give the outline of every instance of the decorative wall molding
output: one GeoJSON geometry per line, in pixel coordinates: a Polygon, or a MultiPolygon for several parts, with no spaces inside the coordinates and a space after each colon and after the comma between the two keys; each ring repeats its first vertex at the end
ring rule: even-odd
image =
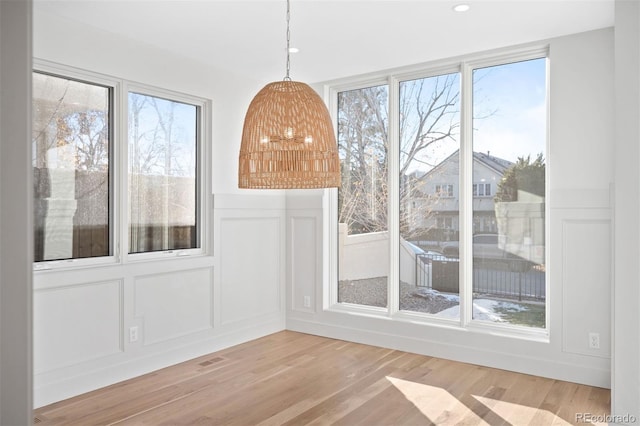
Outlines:
{"type": "Polygon", "coordinates": [[[315,313],[321,282],[320,267],[318,261],[321,257],[321,253],[318,249],[321,245],[319,227],[321,217],[317,211],[297,211],[288,215],[288,278],[290,298],[289,305],[291,311],[315,313]]]}
{"type": "Polygon", "coordinates": [[[218,239],[220,247],[217,253],[219,261],[218,272],[219,280],[225,284],[220,291],[220,325],[227,325],[246,321],[282,311],[281,299],[284,279],[283,236],[283,215],[257,216],[251,211],[252,217],[228,217],[220,218],[218,239]]]}
{"type": "Polygon", "coordinates": [[[230,209],[237,210],[282,210],[286,209],[286,199],[282,191],[265,191],[252,191],[248,190],[246,194],[215,194],[213,204],[214,210],[226,210],[230,209]]]}
{"type": "Polygon", "coordinates": [[[35,305],[43,325],[38,326],[34,344],[38,368],[34,380],[34,402],[37,407],[67,398],[285,329],[286,223],[285,197],[279,192],[254,194],[249,192],[245,194],[218,194],[208,228],[212,234],[214,256],[208,255],[142,260],[123,263],[37,272],[34,280],[36,297],[48,303],[35,305]],[[89,302],[83,306],[71,297],[59,301],[42,299],[42,295],[73,295],[83,291],[82,299],[89,302]],[[129,327],[138,327],[138,342],[129,342],[129,327]],[[82,335],[92,336],[93,342],[90,346],[83,345],[82,335]],[[52,351],[48,341],[51,336],[59,339],[52,351]],[[54,336],[43,335],[49,326],[55,328],[54,336]],[[96,275],[102,280],[95,282],[96,275]]]}
{"type": "Polygon", "coordinates": [[[34,292],[34,339],[36,343],[36,350],[34,356],[34,374],[38,374],[85,363],[118,354],[124,350],[123,334],[121,325],[123,321],[123,280],[113,280],[63,286],[34,292]]]}
{"type": "Polygon", "coordinates": [[[554,285],[562,285],[562,348],[563,352],[610,359],[611,357],[611,322],[609,317],[600,314],[611,306],[612,271],[612,223],[608,210],[596,215],[591,210],[590,215],[582,215],[582,218],[562,218],[562,270],[560,283],[553,281],[554,285]],[[588,346],[590,333],[598,333],[600,346],[597,350],[588,346]]]}
{"type": "Polygon", "coordinates": [[[552,209],[612,209],[611,192],[610,188],[582,188],[580,189],[558,189],[550,191],[550,203],[552,209]]]}
{"type": "Polygon", "coordinates": [[[134,316],[140,321],[139,338],[145,346],[168,341],[191,334],[213,329],[213,311],[214,307],[213,292],[213,267],[161,274],[151,274],[135,277],[133,281],[133,298],[134,316]]]}

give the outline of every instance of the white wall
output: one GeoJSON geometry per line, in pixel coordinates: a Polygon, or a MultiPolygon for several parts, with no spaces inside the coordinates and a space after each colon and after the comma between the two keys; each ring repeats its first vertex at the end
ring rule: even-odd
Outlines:
{"type": "Polygon", "coordinates": [[[338,233],[339,275],[341,280],[357,280],[370,278],[383,277],[387,276],[389,272],[388,260],[389,258],[389,233],[385,231],[361,234],[349,235],[346,224],[340,224],[338,233]]]}
{"type": "Polygon", "coordinates": [[[31,328],[32,286],[31,262],[33,257],[31,209],[32,195],[30,166],[31,160],[30,128],[31,78],[31,1],[0,1],[0,118],[0,370],[0,425],[29,425],[32,420],[31,328]]]}
{"type": "MultiPolygon", "coordinates": [[[[551,79],[550,220],[551,339],[549,343],[519,340],[453,329],[323,311],[323,281],[328,259],[323,258],[324,220],[321,191],[289,192],[285,204],[283,192],[239,191],[236,182],[237,158],[243,116],[250,99],[265,82],[249,81],[111,34],[102,33],[47,15],[35,14],[35,57],[213,99],[212,193],[216,194],[211,224],[214,237],[213,255],[175,261],[169,264],[148,263],[63,272],[41,272],[35,278],[35,405],[38,406],[284,328],[285,313],[289,329],[299,330],[602,386],[609,386],[610,272],[611,211],[609,185],[613,180],[613,41],[613,31],[604,30],[561,38],[551,41],[551,79]],[[586,333],[597,327],[604,347],[596,353],[586,347],[586,333]],[[125,341],[126,332],[133,324],[141,327],[141,340],[133,345],[125,341]],[[181,312],[180,321],[167,321],[162,309],[181,312]],[[246,266],[254,259],[266,275],[246,266]],[[191,300],[173,300],[184,291],[191,300]],[[303,304],[306,294],[313,300],[310,308],[303,304]],[[189,310],[197,295],[205,296],[195,301],[196,311],[189,310]],[[59,315],[67,306],[69,315],[59,315]]],[[[616,321],[624,321],[617,341],[618,380],[620,391],[614,393],[614,400],[625,413],[638,405],[638,271],[636,259],[624,263],[624,282],[618,278],[616,298],[616,321]],[[627,347],[622,341],[635,342],[635,352],[622,356],[627,347]]],[[[637,224],[637,175],[627,176],[635,167],[637,157],[627,155],[637,143],[616,138],[618,163],[626,168],[616,167],[616,178],[628,179],[629,188],[617,184],[616,194],[632,195],[625,218],[637,224]]],[[[628,233],[617,226],[616,250],[630,247],[637,254],[637,238],[624,238],[628,233]]],[[[630,101],[637,110],[637,99],[630,101]]]]}
{"type": "MultiPolygon", "coordinates": [[[[339,224],[338,231],[338,267],[340,280],[359,280],[389,276],[389,231],[371,233],[348,235],[348,229],[346,224],[339,224]]],[[[406,240],[401,239],[400,256],[400,280],[415,285],[416,275],[415,265],[416,259],[416,253],[406,240]]]]}
{"type": "Polygon", "coordinates": [[[209,195],[204,202],[209,211],[207,255],[157,261],[135,262],[81,269],[36,272],[34,279],[34,398],[36,407],[43,405],[274,332],[284,329],[285,265],[285,207],[282,192],[241,191],[237,189],[237,162],[244,114],[251,99],[265,82],[251,81],[128,39],[89,28],[36,10],[34,17],[34,54],[37,58],[213,100],[212,145],[206,149],[210,156],[211,182],[206,183],[209,195]],[[139,327],[139,341],[130,343],[128,331],[130,327],[139,327]]]}
{"type": "Polygon", "coordinates": [[[322,259],[322,273],[297,267],[296,263],[311,263],[301,253],[312,255],[323,252],[323,242],[332,231],[323,227],[322,196],[287,194],[287,206],[295,206],[295,215],[288,209],[288,248],[290,267],[296,273],[289,276],[288,285],[287,328],[294,330],[350,340],[533,374],[606,387],[610,386],[610,321],[612,209],[610,203],[610,185],[613,180],[613,136],[614,42],[612,28],[550,40],[550,148],[548,152],[550,217],[548,223],[552,240],[547,242],[550,256],[547,273],[549,283],[550,338],[548,342],[529,339],[517,339],[479,330],[427,324],[370,314],[365,316],[336,310],[322,310],[327,298],[322,281],[334,281],[326,275],[328,259],[322,259]],[[600,332],[601,349],[595,350],[588,347],[588,332],[600,332]],[[301,294],[313,295],[312,308],[299,309],[301,294]]]}

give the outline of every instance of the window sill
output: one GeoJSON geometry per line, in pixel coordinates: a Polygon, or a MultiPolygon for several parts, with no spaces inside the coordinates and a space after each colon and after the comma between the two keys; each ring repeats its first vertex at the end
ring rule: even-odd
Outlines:
{"type": "Polygon", "coordinates": [[[434,315],[417,312],[405,311],[400,311],[390,315],[387,308],[344,303],[337,303],[324,310],[328,312],[366,318],[373,318],[386,320],[394,322],[411,324],[419,326],[434,327],[475,334],[495,336],[501,338],[515,339],[546,344],[550,343],[549,331],[545,329],[538,329],[520,326],[473,320],[466,325],[462,325],[459,318],[454,319],[440,318],[434,315]]]}
{"type": "Polygon", "coordinates": [[[82,270],[96,268],[124,266],[128,264],[136,264],[149,263],[161,261],[162,262],[176,260],[183,260],[199,258],[212,257],[200,249],[194,250],[173,250],[169,251],[131,254],[126,257],[126,261],[119,260],[114,256],[98,258],[91,258],[62,260],[38,262],[33,264],[33,271],[37,274],[58,271],[69,271],[82,270]]]}

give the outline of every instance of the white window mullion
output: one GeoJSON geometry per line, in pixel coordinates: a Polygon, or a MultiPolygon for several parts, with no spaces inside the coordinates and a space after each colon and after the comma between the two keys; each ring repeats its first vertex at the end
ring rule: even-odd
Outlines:
{"type": "MultiPolygon", "coordinates": [[[[324,191],[323,204],[323,231],[324,235],[323,242],[323,271],[328,271],[328,274],[324,274],[323,281],[323,309],[327,309],[338,304],[338,258],[339,254],[338,249],[338,189],[327,189],[324,191]]],[[[329,110],[334,124],[334,135],[338,141],[337,129],[338,115],[338,91],[325,86],[325,98],[328,98],[329,110]]]]}
{"type": "Polygon", "coordinates": [[[472,103],[473,99],[472,74],[471,67],[466,64],[461,65],[461,104],[460,159],[460,189],[459,193],[460,203],[460,232],[459,237],[460,257],[460,321],[464,327],[473,319],[473,296],[472,285],[473,277],[472,250],[473,220],[472,216],[473,210],[473,148],[472,144],[473,128],[473,112],[472,103]]]}
{"type": "Polygon", "coordinates": [[[115,172],[116,180],[117,194],[115,200],[117,204],[116,215],[118,238],[117,244],[118,256],[122,263],[128,263],[129,242],[128,227],[129,220],[128,213],[128,189],[129,183],[128,178],[129,160],[128,137],[128,104],[127,99],[128,85],[126,82],[120,85],[117,91],[117,99],[116,106],[117,116],[116,120],[120,123],[116,136],[116,142],[117,168],[115,172]]]}
{"type": "Polygon", "coordinates": [[[399,311],[400,267],[399,263],[400,257],[399,202],[399,187],[400,183],[399,176],[399,81],[393,77],[389,77],[389,94],[388,98],[389,102],[388,149],[388,187],[390,188],[388,198],[388,218],[390,253],[390,266],[388,284],[388,310],[390,316],[399,311]]]}

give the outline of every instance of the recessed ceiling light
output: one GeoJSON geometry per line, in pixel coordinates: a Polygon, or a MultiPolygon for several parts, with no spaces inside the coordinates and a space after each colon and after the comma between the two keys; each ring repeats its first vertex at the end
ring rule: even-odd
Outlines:
{"type": "Polygon", "coordinates": [[[455,6],[454,5],[453,10],[456,12],[465,12],[469,10],[470,8],[471,7],[467,4],[459,4],[455,6]]]}
{"type": "Polygon", "coordinates": [[[299,51],[299,49],[295,47],[290,47],[289,49],[289,53],[298,53],[299,51]]]}

